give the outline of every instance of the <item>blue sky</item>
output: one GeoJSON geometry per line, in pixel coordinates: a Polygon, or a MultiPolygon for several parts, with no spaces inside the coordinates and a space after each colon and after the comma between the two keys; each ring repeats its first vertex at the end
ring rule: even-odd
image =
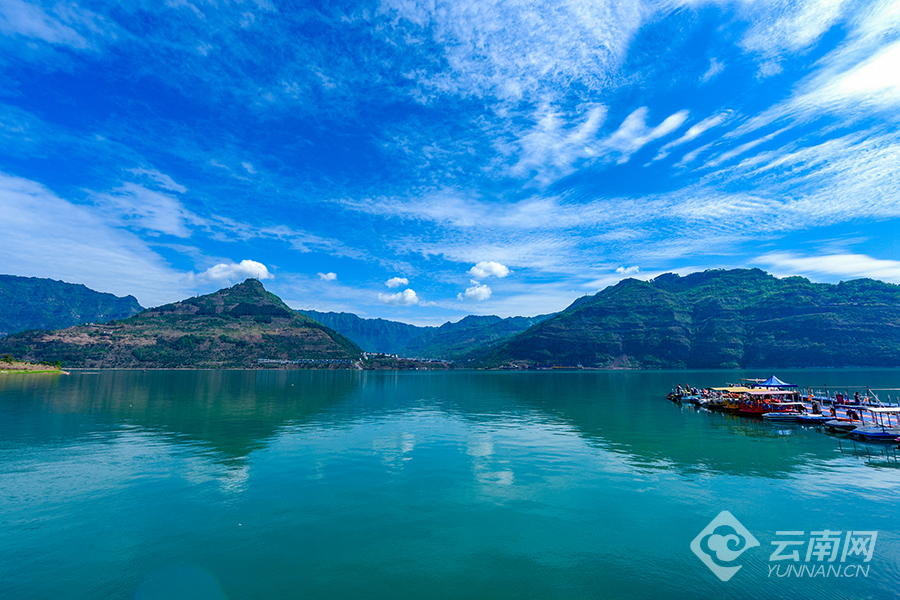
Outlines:
{"type": "Polygon", "coordinates": [[[285,3],[265,0],[84,2],[0,0],[0,272],[54,278],[122,295],[133,294],[147,307],[211,291],[255,275],[292,307],[341,311],[420,324],[437,324],[469,314],[534,315],[561,310],[576,298],[628,278],[718,268],[759,267],[778,276],[800,275],[826,283],[868,276],[900,284],[900,2],[838,0],[703,2],[482,0],[285,3]]]}

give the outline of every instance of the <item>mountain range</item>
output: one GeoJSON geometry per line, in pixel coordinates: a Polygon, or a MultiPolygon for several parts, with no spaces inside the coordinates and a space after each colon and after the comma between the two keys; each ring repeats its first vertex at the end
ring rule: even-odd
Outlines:
{"type": "Polygon", "coordinates": [[[49,279],[0,275],[0,336],[32,329],[60,329],[83,323],[100,322],[130,317],[144,309],[133,296],[120,297],[92,290],[83,285],[66,283],[49,279]]]}
{"type": "Polygon", "coordinates": [[[266,291],[257,279],[249,279],[244,282],[217,292],[146,310],[128,318],[100,324],[81,325],[53,331],[31,330],[0,338],[0,351],[28,361],[61,361],[63,365],[73,367],[106,368],[256,368],[281,362],[315,360],[319,366],[348,365],[359,358],[362,351],[349,339],[288,307],[276,296],[266,291]]]}
{"type": "Polygon", "coordinates": [[[704,368],[900,366],[900,286],[868,279],[831,284],[813,283],[802,277],[777,278],[758,269],[710,270],[681,277],[667,273],[647,282],[629,278],[586,299],[581,299],[565,310],[505,342],[482,361],[488,367],[577,366],[604,368],[704,368]]]}
{"type": "Polygon", "coordinates": [[[710,270],[685,276],[665,274],[648,281],[626,279],[591,296],[581,297],[561,313],[531,317],[472,316],[437,327],[422,327],[380,319],[364,319],[352,314],[292,310],[254,279],[213,294],[151,309],[105,325],[86,325],[49,332],[23,332],[0,339],[0,352],[71,365],[146,367],[256,367],[260,358],[279,360],[354,360],[364,351],[420,358],[450,360],[462,365],[490,368],[706,368],[900,366],[900,286],[869,279],[830,284],[813,283],[802,277],[777,278],[757,269],[710,270]]]}
{"type": "Polygon", "coordinates": [[[365,351],[393,354],[408,358],[441,359],[453,361],[472,361],[484,355],[504,341],[551,316],[501,318],[497,316],[468,316],[457,322],[448,322],[438,327],[423,327],[381,319],[363,319],[352,313],[319,312],[311,310],[301,310],[304,314],[350,338],[365,351]]]}

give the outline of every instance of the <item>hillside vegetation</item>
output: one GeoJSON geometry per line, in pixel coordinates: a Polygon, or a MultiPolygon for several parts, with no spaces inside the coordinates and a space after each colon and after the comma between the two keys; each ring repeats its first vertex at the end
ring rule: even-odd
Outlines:
{"type": "Polygon", "coordinates": [[[83,325],[55,331],[28,331],[0,339],[0,351],[30,361],[62,362],[66,367],[116,368],[257,368],[260,360],[319,360],[318,366],[346,363],[358,357],[361,351],[354,343],[338,333],[291,309],[276,296],[266,291],[258,280],[249,279],[242,283],[214,293],[146,310],[132,317],[99,325],[83,325]]]}
{"type": "Polygon", "coordinates": [[[468,316],[457,322],[448,322],[438,327],[428,326],[424,327],[380,319],[363,319],[351,313],[320,312],[311,310],[301,312],[348,337],[366,351],[398,355],[403,357],[436,360],[467,361],[476,360],[504,341],[549,317],[545,315],[533,317],[468,316]]]}
{"type": "Polygon", "coordinates": [[[801,277],[778,279],[758,269],[700,272],[683,277],[668,273],[650,281],[627,279],[587,299],[581,299],[564,311],[508,341],[485,359],[484,367],[577,366],[607,368],[702,368],[900,366],[900,286],[864,279],[836,284],[815,284],[801,277]]]}
{"type": "Polygon", "coordinates": [[[112,294],[98,292],[81,285],[41,278],[0,275],[0,336],[32,329],[43,329],[48,330],[64,328],[83,323],[102,322],[130,317],[144,309],[133,296],[119,297],[112,294]]]}

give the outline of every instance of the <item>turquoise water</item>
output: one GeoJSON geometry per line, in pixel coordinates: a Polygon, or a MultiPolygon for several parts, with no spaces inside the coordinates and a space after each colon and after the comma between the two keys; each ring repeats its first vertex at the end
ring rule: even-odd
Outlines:
{"type": "MultiPolygon", "coordinates": [[[[678,382],[704,387],[771,372],[659,372],[415,373],[298,371],[110,372],[63,376],[0,376],[0,598],[231,598],[444,598],[693,598],[713,595],[730,598],[895,598],[900,587],[900,471],[892,448],[861,445],[801,425],[775,425],[673,405],[663,397],[678,382]],[[778,576],[772,565],[816,566],[830,563],[769,561],[780,531],[827,531],[878,531],[870,561],[852,555],[845,560],[851,576],[778,576]],[[722,510],[729,510],[760,543],[729,564],[742,567],[729,581],[721,581],[690,549],[691,542],[722,510]]],[[[898,388],[900,371],[777,371],[778,377],[805,386],[898,388]]]]}

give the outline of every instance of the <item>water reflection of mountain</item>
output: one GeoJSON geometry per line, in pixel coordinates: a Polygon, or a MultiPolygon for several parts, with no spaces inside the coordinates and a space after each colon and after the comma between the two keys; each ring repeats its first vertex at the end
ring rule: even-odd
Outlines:
{"type": "MultiPolygon", "coordinates": [[[[494,372],[472,371],[439,372],[241,371],[109,371],[97,374],[76,373],[69,377],[37,377],[0,379],[0,447],[66,444],[75,438],[136,427],[177,445],[194,444],[208,449],[216,460],[234,461],[268,445],[285,427],[307,424],[334,430],[369,421],[386,421],[419,410],[432,411],[473,428],[526,427],[573,433],[586,443],[615,454],[635,469],[673,469],[683,473],[708,472],[786,477],[813,461],[828,461],[840,456],[837,441],[812,429],[787,425],[777,426],[720,413],[707,413],[671,404],[663,398],[676,382],[704,387],[760,373],[720,372],[494,372]]],[[[885,386],[898,372],[837,372],[842,380],[863,379],[885,386]]],[[[802,384],[836,377],[835,372],[799,371],[789,378],[802,384]]]]}
{"type": "MultiPolygon", "coordinates": [[[[674,405],[663,398],[677,382],[705,387],[761,374],[734,371],[644,372],[587,372],[547,373],[530,381],[523,379],[496,380],[505,388],[504,394],[515,398],[520,404],[533,406],[571,424],[587,441],[627,455],[630,463],[637,467],[676,469],[686,473],[715,471],[733,475],[749,474],[775,478],[788,476],[809,465],[811,461],[828,462],[842,456],[837,440],[817,428],[790,424],[774,424],[724,413],[703,411],[674,405]]],[[[787,373],[803,387],[831,381],[833,389],[838,382],[848,386],[886,386],[897,379],[897,370],[800,370],[787,373]]]]}
{"type": "MultiPolygon", "coordinates": [[[[676,380],[685,383],[685,372],[586,372],[473,372],[406,374],[378,379],[373,383],[378,390],[379,404],[384,411],[409,409],[411,400],[480,426],[507,426],[513,424],[561,427],[571,429],[587,443],[622,456],[627,463],[638,469],[676,469],[686,473],[712,471],[733,474],[751,474],[769,477],[785,477],[813,459],[827,460],[835,458],[836,442],[815,430],[791,425],[772,426],[766,423],[719,413],[702,413],[676,406],[664,399],[676,380]]],[[[697,385],[714,385],[723,381],[724,373],[692,373],[697,385]]],[[[368,383],[362,390],[363,395],[374,392],[368,383]]],[[[744,374],[727,372],[736,379],[744,374]]],[[[344,407],[353,411],[352,402],[344,407]]]]}
{"type": "Polygon", "coordinates": [[[61,445],[77,438],[107,432],[113,434],[124,426],[135,427],[161,435],[176,444],[200,444],[223,460],[239,459],[265,446],[284,425],[307,423],[324,411],[346,399],[360,384],[354,373],[328,371],[106,371],[101,373],[76,372],[68,377],[19,377],[0,380],[1,404],[0,436],[7,444],[34,445],[61,445]]]}

